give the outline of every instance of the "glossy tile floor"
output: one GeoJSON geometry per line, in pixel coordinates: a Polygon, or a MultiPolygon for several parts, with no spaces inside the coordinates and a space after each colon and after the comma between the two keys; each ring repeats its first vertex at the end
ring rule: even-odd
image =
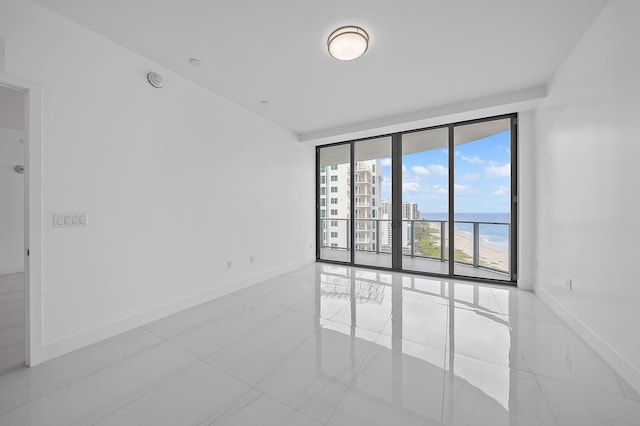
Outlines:
{"type": "Polygon", "coordinates": [[[234,293],[30,369],[23,368],[0,376],[0,425],[67,425],[71,424],[130,425],[492,425],[636,425],[640,423],[640,396],[533,294],[512,288],[436,280],[396,273],[314,264],[234,293]]]}

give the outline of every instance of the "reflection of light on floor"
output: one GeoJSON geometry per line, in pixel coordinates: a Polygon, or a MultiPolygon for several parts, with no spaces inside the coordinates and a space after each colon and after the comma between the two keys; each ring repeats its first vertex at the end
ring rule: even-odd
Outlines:
{"type": "Polygon", "coordinates": [[[386,286],[380,283],[373,282],[361,281],[357,280],[355,284],[356,284],[356,303],[369,303],[382,304],[384,297],[385,290],[386,286]]]}
{"type": "Polygon", "coordinates": [[[352,327],[346,324],[328,320],[322,325],[322,329],[337,332],[344,335],[353,337],[352,338],[370,342],[374,343],[379,334],[370,331],[355,327],[352,327]]]}
{"type": "Polygon", "coordinates": [[[510,313],[510,308],[509,301],[510,297],[511,289],[492,288],[493,295],[499,304],[501,309],[504,314],[509,315],[510,313]]]}
{"type": "MultiPolygon", "coordinates": [[[[504,290],[463,283],[412,277],[402,277],[402,285],[405,290],[413,294],[416,304],[415,308],[410,302],[414,300],[405,298],[404,314],[424,320],[428,313],[419,301],[425,297],[436,297],[449,302],[452,293],[457,305],[461,304],[465,309],[456,309],[454,323],[461,324],[466,332],[458,336],[460,349],[469,351],[469,356],[455,355],[454,362],[455,382],[464,387],[462,391],[473,399],[485,395],[500,404],[505,410],[509,410],[510,380],[509,368],[471,358],[476,351],[482,359],[490,355],[501,361],[509,362],[510,334],[509,327],[501,321],[500,316],[492,318],[498,309],[499,301],[508,300],[508,290],[504,290]]],[[[357,324],[365,324],[381,315],[391,315],[390,305],[385,309],[379,310],[392,301],[385,299],[385,292],[390,296],[392,275],[378,272],[357,270],[350,276],[348,270],[324,270],[320,280],[321,296],[326,299],[340,299],[349,300],[361,306],[369,305],[371,309],[357,310],[357,324]]],[[[377,335],[359,327],[351,327],[347,321],[340,321],[337,317],[332,321],[327,321],[322,328],[369,341],[393,350],[392,336],[377,335]]],[[[403,339],[399,347],[404,355],[435,365],[441,364],[444,352],[403,339]]],[[[440,319],[435,308],[431,323],[448,322],[440,319]]]]}
{"type": "MultiPolygon", "coordinates": [[[[382,280],[377,280],[376,274],[364,277],[375,281],[369,281],[362,279],[355,280],[353,300],[357,303],[362,304],[368,303],[375,304],[382,304],[384,300],[385,290],[388,285],[382,280]]],[[[321,297],[327,299],[341,299],[352,300],[351,289],[351,279],[327,274],[321,274],[320,284],[321,297]]]]}
{"type": "Polygon", "coordinates": [[[476,389],[480,391],[500,404],[508,411],[509,407],[510,385],[510,369],[508,368],[484,362],[466,357],[456,356],[454,359],[454,373],[457,379],[461,379],[466,381],[476,389]]]}
{"type": "Polygon", "coordinates": [[[344,299],[349,300],[351,296],[350,281],[348,278],[338,277],[331,275],[321,274],[320,285],[321,297],[327,299],[327,298],[336,299],[344,299]]]}

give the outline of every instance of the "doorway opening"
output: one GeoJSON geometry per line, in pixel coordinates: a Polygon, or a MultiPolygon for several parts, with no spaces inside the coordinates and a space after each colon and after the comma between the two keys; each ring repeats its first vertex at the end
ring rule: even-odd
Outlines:
{"type": "Polygon", "coordinates": [[[28,80],[8,74],[0,69],[0,127],[7,129],[4,133],[12,147],[4,147],[13,151],[13,160],[5,164],[3,159],[0,181],[8,193],[12,190],[12,196],[0,197],[0,204],[8,209],[2,213],[2,221],[11,227],[3,228],[2,241],[12,232],[11,243],[6,244],[6,257],[3,251],[2,261],[6,263],[1,274],[7,278],[4,282],[5,303],[0,302],[0,315],[6,314],[0,321],[0,326],[6,324],[8,329],[3,333],[7,336],[6,354],[0,354],[0,360],[12,359],[0,366],[0,372],[23,365],[34,366],[42,362],[42,225],[42,127],[41,122],[42,112],[41,86],[28,80]],[[22,164],[16,156],[22,154],[22,164]],[[19,182],[22,189],[16,189],[19,182]],[[9,217],[18,218],[12,221],[9,217]]]}
{"type": "Polygon", "coordinates": [[[26,364],[27,358],[26,303],[25,256],[26,225],[25,220],[25,133],[26,129],[25,104],[25,92],[14,88],[0,85],[0,373],[11,370],[26,364]]]}

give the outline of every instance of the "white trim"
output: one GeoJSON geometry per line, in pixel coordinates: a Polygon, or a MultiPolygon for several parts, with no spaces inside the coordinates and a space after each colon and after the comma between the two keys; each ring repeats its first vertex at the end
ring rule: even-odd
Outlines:
{"type": "Polygon", "coordinates": [[[27,365],[32,366],[42,363],[42,230],[42,113],[42,91],[40,85],[0,71],[0,84],[18,89],[25,92],[25,152],[25,249],[30,249],[30,256],[25,256],[25,273],[27,341],[27,365]]]}
{"type": "Polygon", "coordinates": [[[537,287],[533,290],[555,313],[593,349],[621,376],[638,392],[640,392],[640,370],[616,350],[583,322],[567,310],[546,291],[537,287]]]}
{"type": "Polygon", "coordinates": [[[122,333],[176,313],[226,295],[257,283],[283,274],[315,262],[315,258],[292,264],[243,280],[227,284],[219,288],[202,293],[126,319],[59,341],[45,345],[42,349],[43,362],[122,333]]]}

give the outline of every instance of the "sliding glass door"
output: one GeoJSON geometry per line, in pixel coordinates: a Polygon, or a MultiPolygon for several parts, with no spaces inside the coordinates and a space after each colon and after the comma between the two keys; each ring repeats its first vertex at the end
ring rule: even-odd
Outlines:
{"type": "Polygon", "coordinates": [[[455,220],[454,235],[455,257],[454,274],[473,277],[497,279],[507,279],[510,275],[510,271],[511,197],[511,120],[507,118],[499,120],[485,121],[454,127],[454,141],[455,145],[454,166],[456,172],[454,176],[454,216],[455,220]]]}
{"type": "Polygon", "coordinates": [[[449,200],[448,182],[449,170],[448,127],[403,134],[402,137],[402,268],[406,270],[447,275],[449,271],[449,245],[448,240],[449,200]]]}
{"type": "Polygon", "coordinates": [[[392,175],[391,164],[391,137],[384,137],[354,143],[354,159],[355,163],[353,184],[354,216],[354,224],[355,234],[354,243],[356,264],[392,268],[392,249],[391,184],[392,175]]]}
{"type": "Polygon", "coordinates": [[[346,262],[351,262],[351,225],[351,144],[343,144],[320,149],[318,157],[317,190],[318,234],[317,239],[319,243],[317,257],[323,260],[346,262]]]}
{"type": "Polygon", "coordinates": [[[517,117],[514,114],[447,125],[317,148],[317,163],[318,259],[328,261],[445,276],[456,276],[499,281],[516,281],[517,271],[516,183],[515,178],[517,117]]]}

